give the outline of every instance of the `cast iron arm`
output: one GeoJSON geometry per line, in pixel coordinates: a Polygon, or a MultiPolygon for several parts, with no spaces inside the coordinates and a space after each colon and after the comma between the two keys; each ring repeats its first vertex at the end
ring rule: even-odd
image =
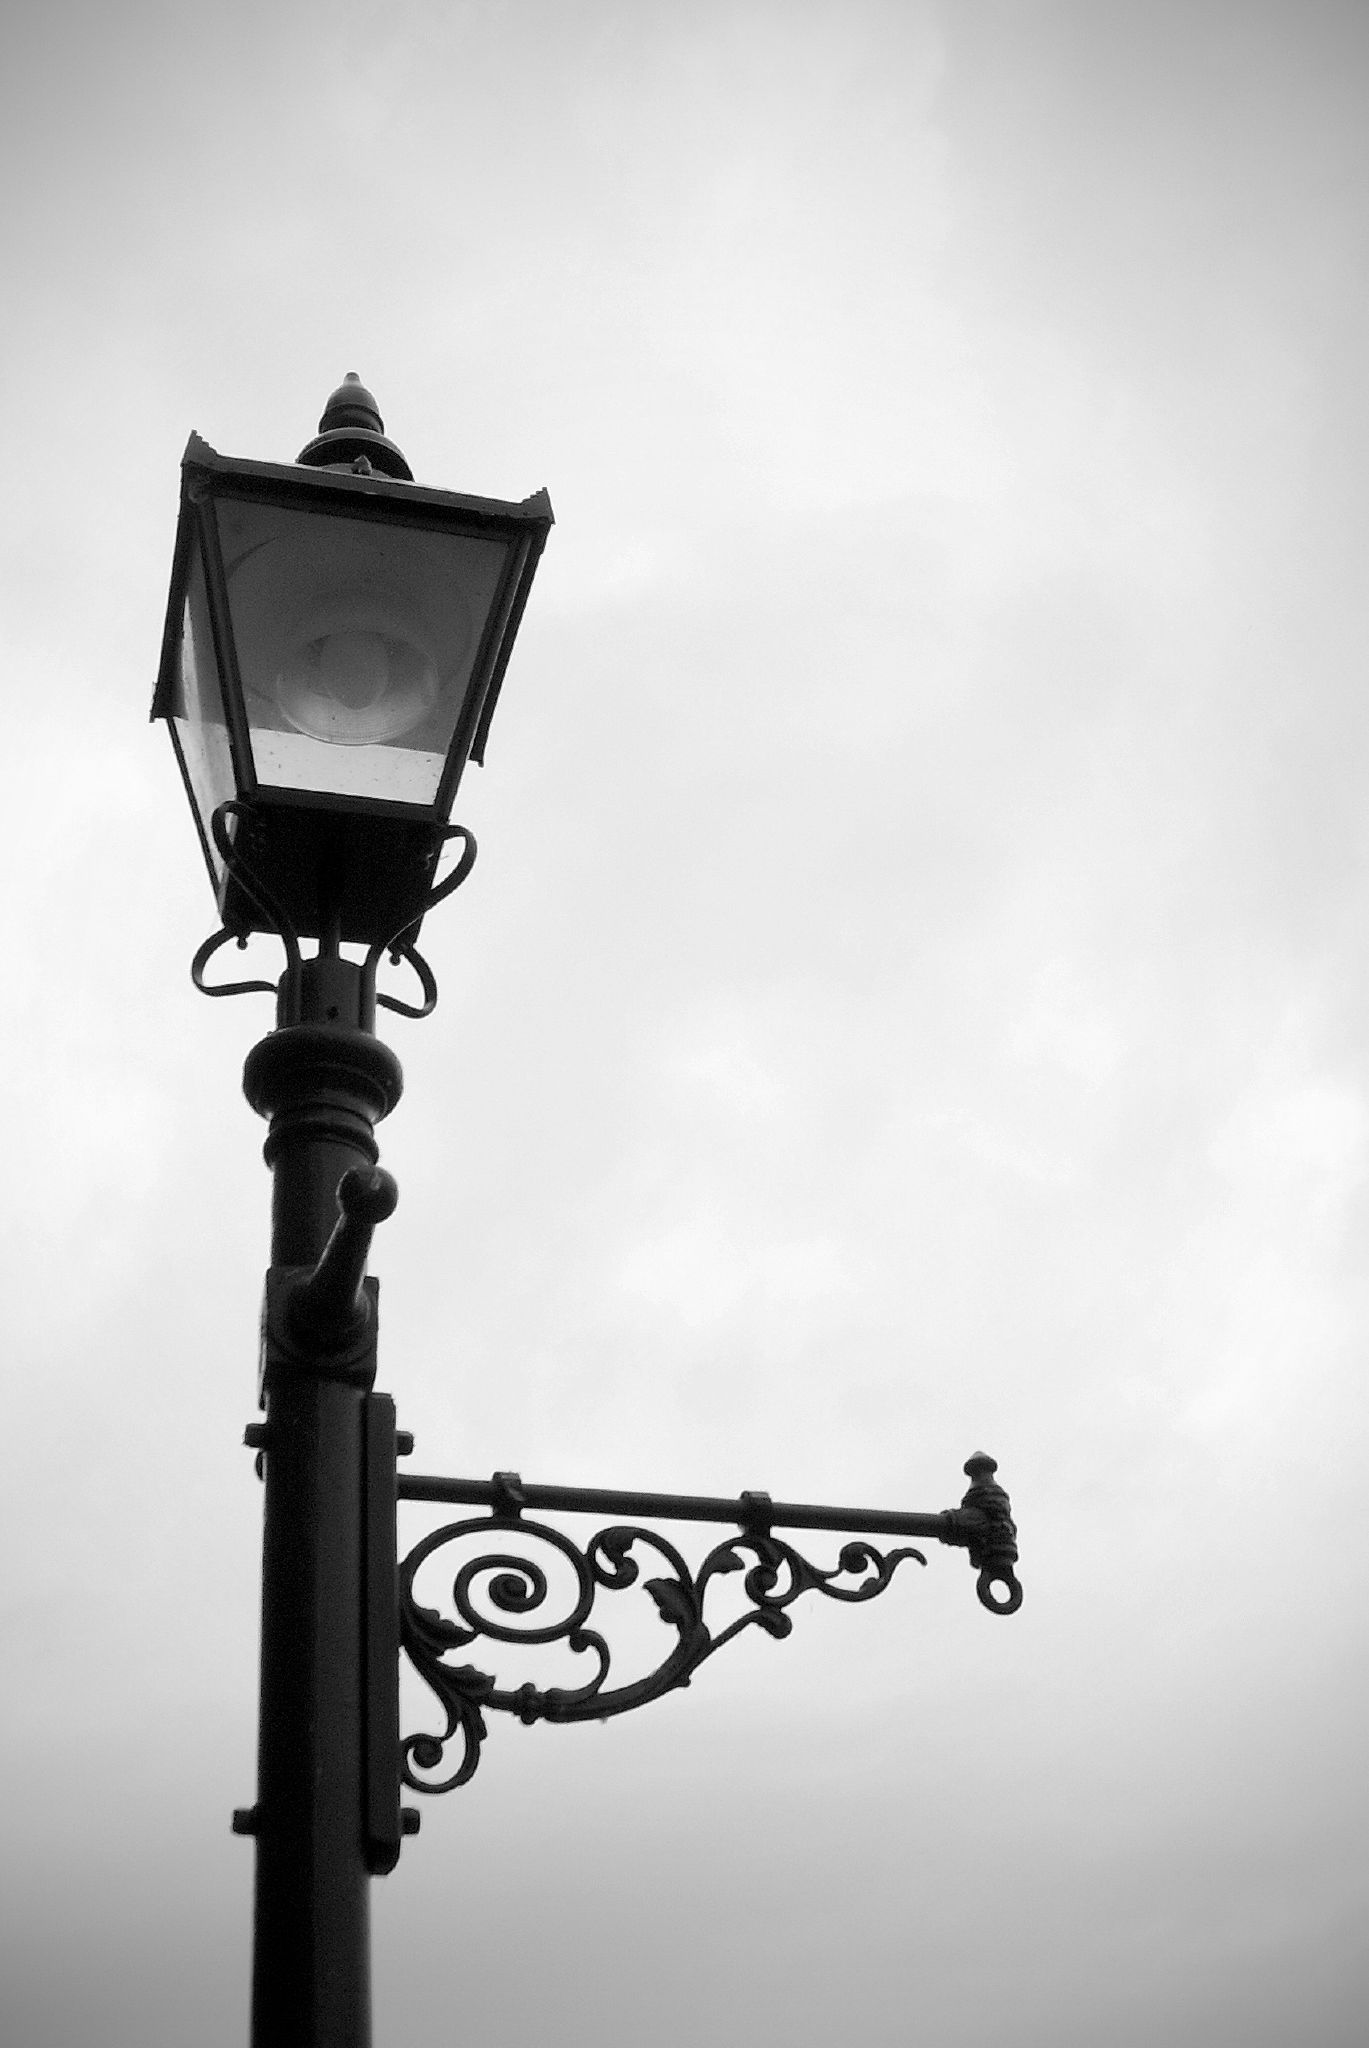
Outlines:
{"type": "Polygon", "coordinates": [[[982,1603],[995,1613],[1013,1613],[1021,1604],[1015,1528],[1007,1494],[994,1480],[995,1461],[981,1452],[966,1462],[971,1484],[959,1508],[933,1513],[852,1509],[774,1502],[765,1493],[747,1492],[734,1499],[525,1484],[512,1472],[481,1481],[400,1474],[399,1500],[484,1507],[491,1512],[440,1527],[422,1539],[401,1562],[399,1580],[401,1642],[411,1664],[435,1694],[447,1718],[442,1733],[410,1735],[401,1746],[403,1783],[423,1793],[450,1790],[472,1777],[486,1733],[485,1709],[513,1713],[526,1723],[610,1718],[684,1685],[712,1653],[749,1626],[783,1638],[793,1628],[788,1608],[806,1591],[851,1603],[873,1598],[888,1586],[900,1562],[927,1560],[911,1546],[880,1552],[869,1536],[917,1536],[968,1549],[982,1603]],[[596,1598],[640,1584],[676,1640],[652,1671],[627,1683],[610,1685],[611,1649],[600,1630],[589,1625],[596,1598]],[[445,1659],[478,1639],[493,1644],[536,1646],[557,1643],[594,1661],[591,1675],[580,1686],[500,1688],[491,1672],[445,1659]],[[643,1516],[666,1521],[734,1524],[740,1532],[716,1544],[693,1572],[676,1546],[660,1532],[621,1521],[600,1529],[581,1547],[559,1529],[527,1517],[528,1509],[564,1514],[643,1516]],[[450,1616],[423,1603],[415,1594],[415,1575],[448,1545],[478,1546],[495,1534],[537,1545],[563,1588],[556,1596],[547,1569],[528,1549],[479,1550],[458,1563],[451,1583],[450,1616]],[[817,1567],[773,1531],[777,1528],[839,1531],[848,1536],[832,1569],[817,1567]],[[718,1580],[738,1573],[749,1610],[716,1630],[705,1620],[705,1602],[718,1580]],[[664,1569],[645,1579],[635,1551],[645,1552],[664,1569]],[[460,1740],[456,1766],[439,1778],[448,1744],[460,1740]]]}

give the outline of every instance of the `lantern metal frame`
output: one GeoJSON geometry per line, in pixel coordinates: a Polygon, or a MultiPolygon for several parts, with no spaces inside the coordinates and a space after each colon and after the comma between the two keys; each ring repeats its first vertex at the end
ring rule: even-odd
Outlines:
{"type": "Polygon", "coordinates": [[[183,456],[181,500],[160,666],[151,715],[167,724],[224,927],[216,943],[260,931],[385,947],[403,934],[411,945],[427,909],[456,791],[468,760],[481,764],[505,672],[553,515],[545,490],[517,503],[433,489],[378,471],[364,451],[337,468],[312,466],[322,456],[364,446],[366,435],[348,437],[342,450],[313,443],[300,463],[288,465],[225,457],[194,433],[183,456]],[[507,548],[431,802],[262,784],[256,768],[228,585],[215,508],[222,501],[245,502],[294,514],[319,515],[451,538],[502,541],[507,548]],[[196,560],[201,570],[234,784],[232,799],[206,818],[176,722],[187,601],[196,560]]]}

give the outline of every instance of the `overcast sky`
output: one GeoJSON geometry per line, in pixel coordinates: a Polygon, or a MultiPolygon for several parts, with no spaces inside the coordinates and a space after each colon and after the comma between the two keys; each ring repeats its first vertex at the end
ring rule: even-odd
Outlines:
{"type": "Polygon", "coordinates": [[[739,1642],[676,1697],[603,1727],[494,1727],[474,1784],[438,1801],[375,1899],[377,2048],[641,2048],[998,2048],[1358,2048],[1365,2006],[1364,1254],[1369,1205],[1366,365],[1369,13],[1346,4],[518,0],[88,6],[17,6],[4,32],[3,835],[9,1138],[3,1485],[3,2037],[17,2048],[227,2048],[246,2039],[251,1851],[227,1823],[253,1797],[259,1495],[245,1450],[270,1191],[239,1070],[271,1007],[196,996],[186,970],[215,914],[165,735],[149,728],[183,444],[192,427],[228,455],[291,460],[344,371],[361,372],[421,482],[504,497],[549,488],[557,516],[488,748],[457,801],[482,850],[472,881],[425,931],[443,1001],[427,1023],[388,1023],[409,1085],[381,1140],[402,1204],[381,1235],[382,1374],[428,1470],[940,1509],[958,1500],[970,1451],[995,1453],[1021,1525],[1025,1606],[1006,1621],[979,1608],[964,1555],[936,1550],[869,1608],[800,1607],[790,1642],[739,1642]]]}

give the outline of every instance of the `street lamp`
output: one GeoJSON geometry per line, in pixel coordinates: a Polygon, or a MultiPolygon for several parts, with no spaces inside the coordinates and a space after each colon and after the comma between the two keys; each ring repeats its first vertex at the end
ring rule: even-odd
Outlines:
{"type": "Polygon", "coordinates": [[[1015,1527],[991,1457],[975,1454],[960,1507],[929,1514],[775,1502],[759,1491],[726,1498],[527,1484],[508,1471],[485,1481],[398,1472],[413,1443],[397,1430],[393,1400],[375,1391],[378,1284],[364,1275],[372,1233],[398,1200],[373,1133],[401,1096],[400,1064],[374,1032],[376,1004],[421,1017],[436,1004],[436,982],[415,944],[424,915],[468,876],[475,841],[449,814],[466,762],[478,761],[552,514],[545,492],[515,504],[418,487],[367,389],[349,375],[293,466],[225,459],[194,435],[188,444],[155,715],[168,721],[221,921],[193,958],[194,982],[209,995],[274,992],[277,1025],[247,1056],[244,1091],[270,1125],[264,1152],[273,1175],[272,1238],[262,1323],[260,1401],[266,1418],[245,1432],[265,1482],[258,1797],[233,1823],[256,1841],[252,2048],[365,2048],[370,2039],[368,1880],[390,1870],[419,1819],[402,1790],[436,1794],[466,1783],[479,1763],[491,1713],[556,1722],[611,1718],[679,1688],[721,1646],[752,1626],[783,1638],[804,1594],[860,1603],[879,1594],[915,1548],[876,1549],[871,1537],[921,1537],[968,1550],[983,1605],[1001,1614],[1020,1606],[1015,1527]],[[653,1603],[668,1644],[654,1667],[622,1680],[606,1631],[619,1595],[636,1586],[653,1603]],[[286,953],[280,982],[210,982],[208,964],[223,945],[274,932],[286,953]],[[497,1667],[507,1649],[555,1643],[577,1660],[577,1685],[501,1684],[497,1667]],[[401,1655],[430,1688],[444,1725],[401,1737],[398,1688],[401,1655]],[[478,1510],[432,1530],[401,1560],[396,1523],[400,1501],[478,1510]],[[779,1530],[839,1531],[846,1539],[830,1568],[811,1563],[779,1530]],[[654,1522],[728,1529],[697,1565],[654,1522]],[[376,990],[385,956],[417,972],[420,1004],[376,990]],[[744,1611],[720,1624],[712,1596],[723,1581],[740,1590],[744,1611]],[[583,1516],[602,1524],[579,1540],[561,1526],[583,1516]],[[440,854],[453,838],[460,855],[439,881],[440,854]],[[438,1566],[454,1573],[433,1605],[438,1566]]]}

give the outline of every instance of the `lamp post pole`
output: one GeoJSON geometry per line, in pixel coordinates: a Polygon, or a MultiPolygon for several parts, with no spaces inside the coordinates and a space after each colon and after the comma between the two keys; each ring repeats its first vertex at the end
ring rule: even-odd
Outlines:
{"type": "Polygon", "coordinates": [[[388,1693],[368,1699],[366,1626],[368,1398],[375,1374],[376,1287],[360,1279],[371,1228],[394,1208],[394,1183],[376,1168],[375,1123],[395,1106],[403,1085],[398,1061],[386,1045],[356,1022],[325,1016],[360,970],[327,958],[303,963],[300,1021],[280,1025],[248,1055],[243,1082],[251,1106],[271,1120],[264,1153],[273,1175],[271,1263],[263,1322],[262,1392],[266,1419],[248,1434],[262,1454],[264,1489],[258,1790],[256,1806],[235,1823],[256,1838],[252,2048],[369,2048],[369,1880],[375,1862],[366,1833],[370,1716],[388,1712],[388,1693]]]}

